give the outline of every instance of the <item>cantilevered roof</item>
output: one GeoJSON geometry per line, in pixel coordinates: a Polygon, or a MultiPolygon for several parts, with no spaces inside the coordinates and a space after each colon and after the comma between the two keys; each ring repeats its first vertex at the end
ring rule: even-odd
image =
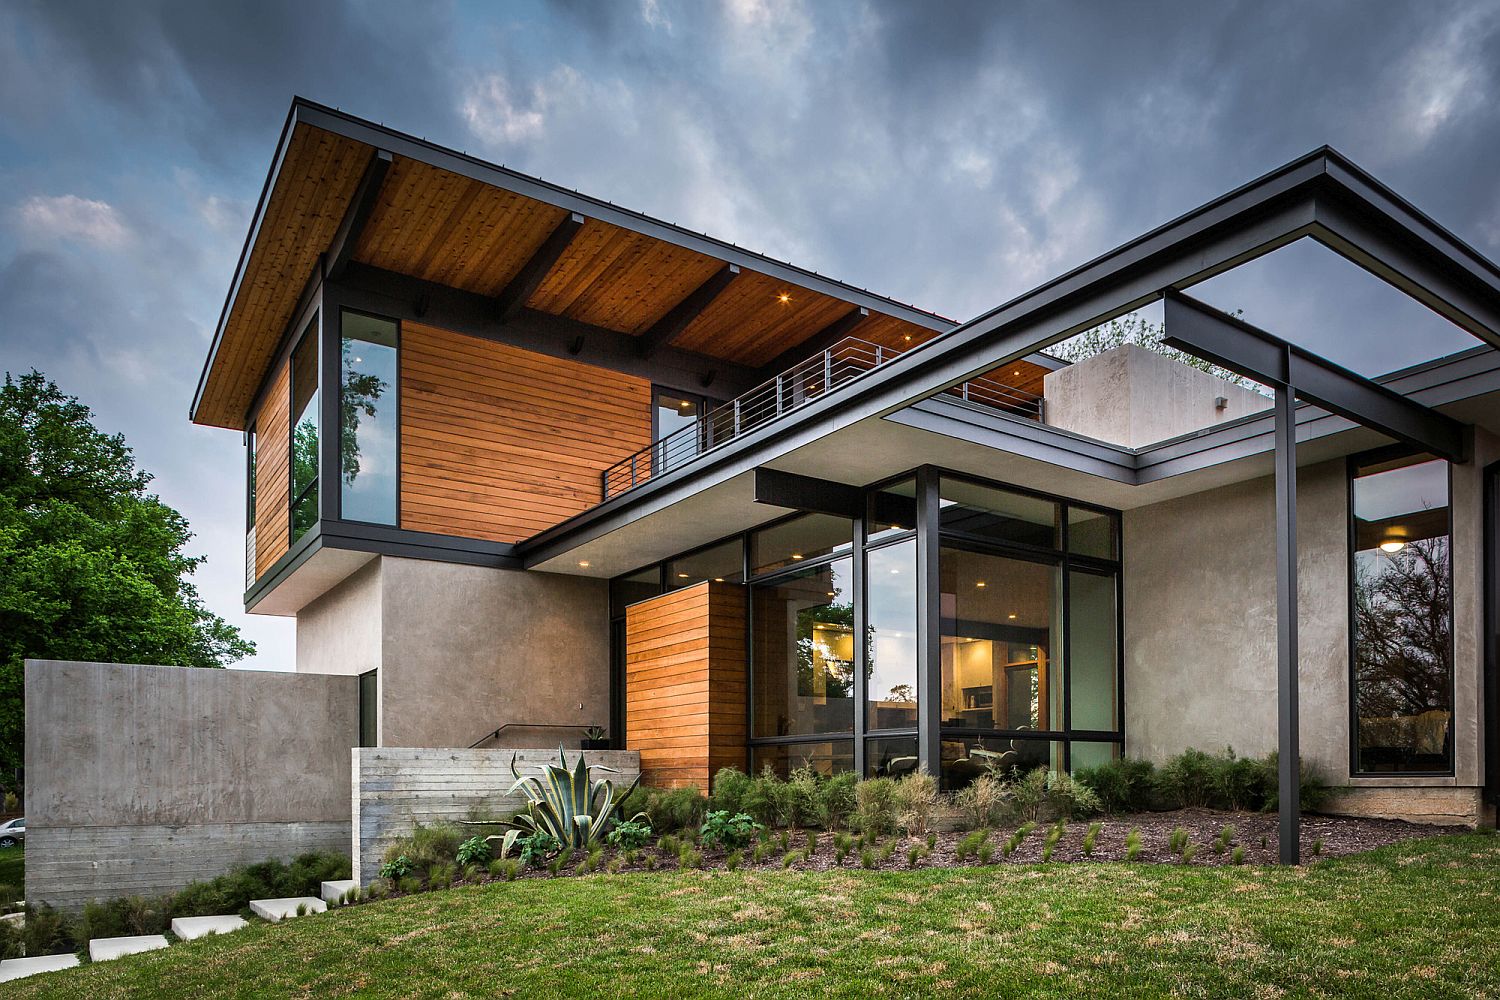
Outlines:
{"type": "MultiPolygon", "coordinates": [[[[955,327],[946,318],[299,98],[293,102],[225,303],[190,413],[196,423],[240,429],[310,279],[352,262],[496,299],[497,315],[528,309],[577,323],[580,331],[602,329],[637,337],[643,355],[665,346],[752,369],[789,363],[801,344],[815,352],[831,334],[852,334],[874,343],[906,349],[955,327]]],[[[1024,364],[1037,392],[1048,366],[1024,364]]]]}

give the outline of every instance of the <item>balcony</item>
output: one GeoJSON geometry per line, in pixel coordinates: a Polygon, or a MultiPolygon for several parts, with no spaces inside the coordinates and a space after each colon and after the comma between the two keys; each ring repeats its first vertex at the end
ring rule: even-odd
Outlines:
{"type": "MultiPolygon", "coordinates": [[[[902,351],[850,337],[743,394],[706,412],[694,425],[673,432],[611,466],[601,474],[601,500],[609,500],[665,472],[681,466],[850,383],[898,357],[902,351]]],[[[971,403],[1035,421],[1042,418],[1043,396],[1010,386],[986,374],[945,390],[971,403]]]]}

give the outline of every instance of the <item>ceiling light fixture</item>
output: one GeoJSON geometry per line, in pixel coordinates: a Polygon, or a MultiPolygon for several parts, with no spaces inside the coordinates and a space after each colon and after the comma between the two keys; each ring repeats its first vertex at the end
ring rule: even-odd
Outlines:
{"type": "Polygon", "coordinates": [[[986,581],[980,580],[982,581],[976,581],[975,587],[983,589],[987,586],[986,581]]]}
{"type": "Polygon", "coordinates": [[[801,560],[805,557],[800,553],[792,553],[790,558],[793,560],[801,560]]]}
{"type": "Polygon", "coordinates": [[[782,292],[778,294],[777,299],[781,304],[788,304],[791,300],[791,295],[787,292],[782,292]]]}
{"type": "Polygon", "coordinates": [[[1388,554],[1394,554],[1400,552],[1406,545],[1405,541],[1397,539],[1390,539],[1380,543],[1379,548],[1384,552],[1388,554]]]}
{"type": "Polygon", "coordinates": [[[580,560],[577,565],[581,568],[587,568],[590,566],[590,562],[587,560],[580,560]]]}
{"type": "Polygon", "coordinates": [[[1008,615],[1008,619],[1013,620],[1017,619],[1017,615],[1014,613],[1012,613],[1008,615]]]}
{"type": "Polygon", "coordinates": [[[685,572],[679,572],[677,575],[678,578],[683,579],[689,579],[689,574],[685,572]]]}

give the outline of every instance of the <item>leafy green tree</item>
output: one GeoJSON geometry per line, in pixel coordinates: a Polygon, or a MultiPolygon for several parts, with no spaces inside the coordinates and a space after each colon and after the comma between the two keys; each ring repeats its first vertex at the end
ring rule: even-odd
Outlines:
{"type": "MultiPolygon", "coordinates": [[[[1046,349],[1046,353],[1062,360],[1075,363],[1126,344],[1133,344],[1158,353],[1184,364],[1247,388],[1259,390],[1257,384],[1235,373],[1197,357],[1167,346],[1161,342],[1165,334],[1165,325],[1160,323],[1153,324],[1137,314],[1131,312],[1046,349]]],[[[1232,315],[1241,316],[1241,310],[1236,310],[1232,315]]]]}
{"type": "Polygon", "coordinates": [[[191,535],[185,517],[146,491],[152,476],[138,469],[122,435],[99,432],[88,408],[35,370],[14,380],[8,373],[0,390],[0,784],[6,784],[24,762],[23,660],[41,658],[219,667],[254,653],[254,646],[233,627],[206,609],[189,578],[204,558],[183,553],[191,535]]]}

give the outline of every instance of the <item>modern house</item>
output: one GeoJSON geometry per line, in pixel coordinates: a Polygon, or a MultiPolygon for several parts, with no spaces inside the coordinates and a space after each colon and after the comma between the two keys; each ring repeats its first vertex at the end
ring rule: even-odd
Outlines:
{"type": "Polygon", "coordinates": [[[554,746],[599,725],[616,747],[638,750],[648,782],[704,785],[719,766],[902,774],[922,766],[957,787],[987,762],[1071,769],[1124,754],[1158,759],[1191,746],[1253,754],[1292,747],[1340,786],[1339,810],[1474,824],[1494,805],[1496,765],[1497,496],[1500,492],[1500,269],[1336,152],[1321,148],[964,324],[300,99],[283,130],[197,391],[191,419],[242,433],[247,466],[246,608],[297,619],[297,671],[359,675],[360,742],[387,747],[554,746]],[[1293,347],[1298,331],[1258,331],[1181,293],[1302,238],[1318,241],[1475,336],[1472,349],[1368,380],[1293,347]],[[1048,346],[1161,299],[1172,344],[1272,387],[1269,395],[1135,346],[1069,366],[1046,355],[1048,346]]]}

